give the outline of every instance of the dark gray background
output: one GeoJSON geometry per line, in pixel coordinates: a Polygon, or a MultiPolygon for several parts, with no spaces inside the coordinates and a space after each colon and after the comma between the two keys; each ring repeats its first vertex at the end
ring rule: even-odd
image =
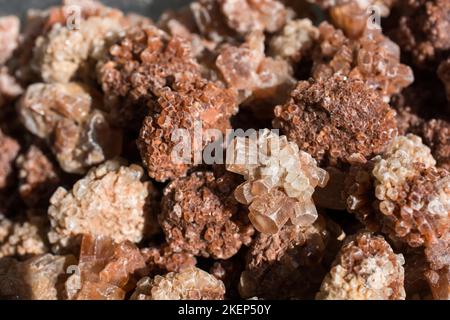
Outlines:
{"type": "MultiPolygon", "coordinates": [[[[189,0],[103,0],[102,2],[107,5],[121,9],[128,12],[132,11],[151,18],[158,18],[161,13],[169,8],[179,8],[189,3],[189,0]]],[[[0,16],[5,15],[12,14],[21,16],[23,18],[27,9],[33,8],[40,9],[44,9],[52,5],[56,5],[62,2],[59,0],[0,0],[0,16]]]]}

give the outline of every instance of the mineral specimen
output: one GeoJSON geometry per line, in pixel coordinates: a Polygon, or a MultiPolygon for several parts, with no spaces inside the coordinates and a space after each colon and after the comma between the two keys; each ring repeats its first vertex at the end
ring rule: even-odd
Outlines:
{"type": "Polygon", "coordinates": [[[356,169],[354,174],[350,176],[346,189],[348,193],[347,196],[348,210],[356,213],[357,217],[372,228],[380,229],[394,240],[400,240],[414,247],[431,244],[439,239],[448,232],[450,207],[450,190],[448,186],[449,173],[442,169],[435,169],[435,161],[428,147],[424,145],[419,137],[410,134],[406,136],[400,136],[394,139],[384,154],[373,159],[371,164],[360,170],[356,169]]]}
{"type": "Polygon", "coordinates": [[[439,119],[433,119],[428,121],[427,121],[413,127],[412,132],[422,137],[424,144],[430,147],[433,156],[437,163],[437,166],[445,169],[450,172],[450,123],[447,121],[439,119]]]}
{"type": "Polygon", "coordinates": [[[179,37],[171,37],[163,31],[153,26],[134,27],[127,31],[126,35],[115,44],[109,47],[106,56],[98,65],[98,79],[105,94],[105,98],[115,120],[123,126],[140,125],[146,110],[142,111],[142,106],[152,108],[152,104],[156,101],[162,88],[174,86],[181,82],[190,83],[200,76],[199,67],[191,53],[189,44],[186,40],[179,37]]]}
{"type": "Polygon", "coordinates": [[[389,142],[396,134],[396,128],[395,111],[382,101],[380,97],[362,81],[335,76],[327,80],[299,82],[291,94],[291,99],[284,105],[275,107],[275,118],[273,122],[274,127],[281,129],[288,139],[296,143],[300,149],[312,155],[320,164],[338,166],[343,163],[363,162],[384,150],[389,142]]]}
{"type": "Polygon", "coordinates": [[[300,61],[304,57],[308,55],[319,35],[319,30],[312,23],[311,19],[297,19],[288,21],[280,33],[275,35],[270,42],[270,50],[272,55],[296,62],[300,61]]]}
{"type": "Polygon", "coordinates": [[[20,147],[17,141],[7,136],[0,130],[0,189],[1,189],[7,186],[9,178],[12,172],[13,168],[13,162],[18,154],[20,147]]]}
{"type": "Polygon", "coordinates": [[[59,300],[62,296],[62,279],[65,273],[65,266],[73,259],[63,256],[56,256],[49,254],[45,254],[34,257],[22,262],[19,262],[13,259],[0,259],[0,296],[2,299],[41,300],[59,300]]]}
{"type": "Polygon", "coordinates": [[[90,167],[118,155],[121,150],[121,132],[110,126],[105,114],[96,107],[94,99],[90,94],[87,88],[81,84],[75,82],[63,84],[59,83],[51,84],[36,83],[28,87],[26,92],[19,102],[18,107],[22,122],[28,130],[39,137],[47,140],[57,158],[60,165],[66,172],[75,173],[83,173],[90,167]]]}
{"type": "Polygon", "coordinates": [[[398,93],[413,82],[414,78],[411,68],[405,65],[400,63],[400,50],[398,45],[385,36],[378,30],[367,30],[360,38],[353,40],[346,38],[342,32],[326,22],[322,22],[319,27],[319,37],[313,53],[313,67],[312,74],[315,79],[327,79],[336,74],[346,76],[350,78],[363,80],[369,88],[373,89],[379,92],[385,102],[389,102],[390,97],[394,94],[398,93]]]}
{"type": "Polygon", "coordinates": [[[89,233],[98,236],[110,236],[114,241],[121,242],[127,240],[137,243],[144,238],[145,222],[152,215],[150,202],[155,192],[151,182],[142,182],[143,170],[140,166],[136,165],[125,166],[115,159],[90,170],[85,177],[75,183],[72,190],[68,191],[62,187],[58,188],[51,198],[48,213],[51,224],[51,229],[48,235],[49,239],[55,250],[71,247],[78,243],[80,235],[89,233]]]}
{"type": "Polygon", "coordinates": [[[205,172],[195,172],[184,178],[179,178],[170,183],[164,191],[159,219],[168,243],[175,252],[185,251],[197,255],[219,259],[227,259],[237,253],[241,246],[249,244],[254,230],[248,222],[246,210],[233,199],[233,189],[238,183],[236,177],[229,173],[216,178],[212,172],[205,172]]]}
{"type": "Polygon", "coordinates": [[[190,4],[190,8],[200,33],[215,42],[220,42],[238,37],[243,36],[255,31],[264,31],[272,33],[281,29],[286,22],[288,13],[284,5],[280,2],[272,0],[222,0],[218,1],[212,0],[199,0],[190,4]]]}
{"type": "MultiPolygon", "coordinates": [[[[116,300],[199,299],[423,299],[446,300],[450,299],[450,18],[450,0],[191,0],[187,5],[150,16],[111,8],[96,0],[61,0],[61,4],[0,17],[0,299],[116,300]]],[[[184,313],[196,309],[185,304],[184,313]]]]}
{"type": "Polygon", "coordinates": [[[7,256],[22,256],[24,257],[46,253],[48,249],[45,237],[45,231],[40,224],[26,221],[24,222],[14,221],[0,214],[0,258],[7,256]]]}
{"type": "Polygon", "coordinates": [[[450,25],[450,21],[449,17],[450,11],[450,2],[446,0],[416,0],[412,1],[398,1],[397,11],[398,15],[395,19],[396,24],[388,33],[400,46],[403,51],[411,55],[413,63],[421,67],[428,66],[439,61],[442,54],[450,49],[450,36],[448,32],[450,25]]]}
{"type": "Polygon", "coordinates": [[[239,287],[239,291],[242,298],[250,298],[255,296],[266,299],[311,299],[318,290],[321,282],[327,271],[327,265],[323,259],[327,251],[335,255],[342,237],[333,231],[329,222],[325,220],[323,216],[320,216],[314,224],[306,228],[295,225],[284,225],[278,233],[272,235],[262,233],[258,234],[247,255],[245,271],[242,272],[239,287]]]}
{"type": "Polygon", "coordinates": [[[252,33],[246,38],[246,42],[239,47],[231,46],[226,46],[220,51],[216,61],[216,65],[225,81],[230,87],[244,91],[243,96],[247,97],[253,94],[258,94],[254,91],[260,91],[271,90],[291,81],[291,72],[289,64],[283,60],[270,58],[265,56],[264,34],[260,33],[252,33]]]}
{"type": "Polygon", "coordinates": [[[82,300],[123,300],[133,281],[133,276],[139,276],[139,272],[145,270],[145,261],[139,250],[135,245],[128,241],[117,243],[108,237],[96,237],[89,235],[85,235],[82,239],[78,266],[74,266],[75,274],[70,277],[66,282],[65,286],[67,295],[69,299],[82,300]]]}
{"type": "Polygon", "coordinates": [[[196,258],[190,253],[186,252],[177,252],[172,249],[170,245],[164,244],[159,246],[153,246],[141,249],[141,253],[144,257],[147,266],[150,270],[150,274],[156,273],[155,274],[171,272],[179,272],[184,270],[195,266],[197,262],[196,258]]]}
{"type": "Polygon", "coordinates": [[[152,279],[145,277],[138,282],[137,287],[131,298],[137,300],[222,300],[225,292],[225,288],[223,283],[210,274],[200,269],[193,267],[177,273],[173,272],[169,273],[164,276],[157,276],[152,279]]]}
{"type": "Polygon", "coordinates": [[[316,299],[335,300],[401,300],[405,299],[404,281],[404,268],[403,270],[404,259],[401,254],[396,255],[388,243],[380,236],[375,236],[368,233],[362,233],[350,238],[349,238],[340,251],[332,267],[330,272],[323,281],[320,291],[317,295],[316,299]]]}
{"type": "Polygon", "coordinates": [[[179,87],[174,83],[174,88],[166,87],[159,91],[158,98],[155,102],[153,113],[145,118],[142,126],[138,143],[142,159],[148,170],[150,176],[159,181],[164,181],[186,175],[188,169],[202,161],[204,147],[215,138],[202,134],[203,130],[213,129],[220,136],[226,133],[226,129],[231,129],[230,118],[236,111],[236,96],[234,90],[224,89],[211,82],[200,80],[185,86],[181,83],[179,87]]]}
{"type": "Polygon", "coordinates": [[[63,26],[59,24],[55,24],[47,34],[39,37],[36,41],[32,63],[32,67],[42,78],[44,82],[51,83],[59,82],[64,83],[68,82],[74,79],[82,67],[86,68],[89,59],[98,60],[102,57],[104,50],[108,43],[116,39],[124,29],[123,23],[120,17],[98,17],[94,16],[82,21],[73,29],[68,25],[63,26]]]}
{"type": "Polygon", "coordinates": [[[14,51],[18,45],[20,30],[20,20],[15,16],[4,16],[0,18],[0,65],[3,65],[11,56],[14,51]]]}
{"type": "Polygon", "coordinates": [[[266,129],[259,133],[258,137],[238,137],[233,140],[227,151],[227,170],[243,175],[246,181],[237,187],[234,193],[236,200],[245,205],[249,205],[249,219],[259,232],[276,234],[289,219],[292,224],[306,227],[314,223],[318,215],[312,197],[316,186],[323,187],[328,183],[328,172],[318,167],[316,161],[307,153],[299,150],[298,146],[294,143],[288,142],[286,136],[280,136],[266,129]]]}

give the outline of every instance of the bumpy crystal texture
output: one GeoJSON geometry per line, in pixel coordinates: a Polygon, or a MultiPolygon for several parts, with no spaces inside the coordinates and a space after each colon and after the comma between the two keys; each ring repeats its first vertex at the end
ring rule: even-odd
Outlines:
{"type": "Polygon", "coordinates": [[[80,74],[82,68],[89,68],[88,64],[90,59],[97,61],[102,57],[103,53],[109,42],[117,39],[124,30],[123,22],[121,16],[115,17],[101,17],[93,16],[81,21],[78,26],[74,26],[72,31],[70,24],[62,25],[56,23],[48,33],[39,37],[36,41],[32,63],[33,68],[41,77],[46,83],[65,83],[73,80],[75,76],[80,74]]]}
{"type": "Polygon", "coordinates": [[[398,1],[398,5],[396,10],[395,25],[388,33],[400,46],[402,51],[410,55],[414,64],[420,67],[430,66],[437,63],[443,54],[450,49],[450,36],[447,31],[450,26],[449,16],[450,12],[450,2],[446,0],[436,0],[432,1],[424,0],[415,0],[413,1],[398,1]]]}
{"type": "Polygon", "coordinates": [[[11,220],[0,214],[0,258],[7,256],[19,256],[26,257],[28,256],[42,254],[48,251],[45,236],[45,229],[41,224],[27,221],[23,222],[11,220]]]}
{"type": "Polygon", "coordinates": [[[0,65],[0,108],[4,107],[8,102],[12,101],[23,93],[22,87],[18,84],[16,79],[9,72],[8,68],[0,65]]]}
{"type": "Polygon", "coordinates": [[[216,65],[224,79],[229,86],[243,91],[244,98],[253,94],[257,95],[259,91],[274,89],[292,80],[290,66],[286,61],[265,56],[264,34],[259,32],[253,32],[247,36],[245,43],[238,47],[229,45],[220,50],[216,61],[216,65]]]}
{"type": "Polygon", "coordinates": [[[29,131],[41,138],[46,139],[63,170],[72,173],[84,173],[89,167],[100,163],[119,154],[121,150],[122,133],[109,125],[106,114],[96,108],[94,99],[88,91],[86,87],[78,83],[62,83],[49,84],[37,83],[28,87],[25,94],[18,103],[18,108],[22,122],[29,131]]]}
{"type": "Polygon", "coordinates": [[[286,136],[279,136],[267,129],[259,133],[258,137],[251,138],[235,137],[227,151],[227,170],[243,175],[247,181],[237,187],[235,191],[236,200],[249,206],[249,219],[258,231],[265,233],[275,234],[289,219],[294,225],[309,226],[317,219],[318,214],[312,198],[316,186],[323,187],[328,183],[328,172],[318,167],[316,161],[307,153],[299,150],[298,146],[294,143],[288,142],[286,136]]]}
{"type": "Polygon", "coordinates": [[[335,75],[327,80],[319,80],[301,81],[291,93],[291,97],[288,102],[275,108],[275,118],[273,122],[274,127],[279,129],[302,150],[310,154],[323,165],[339,166],[346,163],[352,163],[363,162],[384,151],[388,143],[397,134],[396,126],[395,111],[386,104],[375,91],[369,88],[363,81],[335,75]]]}
{"type": "Polygon", "coordinates": [[[187,171],[202,159],[204,147],[215,138],[211,135],[202,134],[203,130],[211,129],[222,136],[231,127],[230,118],[236,111],[236,93],[230,89],[225,89],[215,83],[203,80],[199,80],[194,83],[183,85],[163,88],[159,91],[157,100],[154,104],[154,112],[144,119],[138,141],[138,145],[142,159],[148,170],[150,176],[159,181],[164,181],[186,175],[187,171]]]}
{"type": "Polygon", "coordinates": [[[149,269],[149,274],[162,274],[170,272],[179,272],[192,267],[196,265],[197,261],[193,254],[189,253],[185,251],[179,252],[175,251],[171,246],[166,243],[158,246],[152,246],[141,249],[141,253],[144,257],[146,264],[149,269]]]}
{"type": "Polygon", "coordinates": [[[53,163],[50,160],[37,146],[33,145],[27,150],[26,153],[18,157],[16,163],[19,170],[19,192],[21,197],[30,208],[43,207],[47,207],[49,199],[60,183],[60,179],[59,174],[53,163]]]}
{"type": "Polygon", "coordinates": [[[270,43],[270,51],[273,56],[279,57],[296,62],[300,61],[301,59],[309,54],[312,47],[319,36],[319,30],[315,27],[310,19],[307,18],[303,19],[299,19],[289,20],[280,33],[271,38],[270,43]]]}
{"type": "Polygon", "coordinates": [[[265,299],[312,299],[319,289],[322,280],[329,268],[328,255],[334,258],[345,236],[336,224],[320,215],[314,224],[306,228],[295,225],[284,225],[279,232],[273,235],[261,233],[257,235],[247,255],[245,269],[240,276],[239,291],[242,298],[259,297],[265,299]]]}
{"type": "Polygon", "coordinates": [[[143,239],[146,227],[145,222],[151,217],[151,202],[154,196],[155,192],[151,183],[141,181],[144,174],[142,167],[136,165],[124,166],[120,161],[112,160],[90,170],[86,176],[75,183],[72,190],[68,191],[62,187],[58,188],[51,198],[48,213],[51,224],[51,229],[48,235],[50,243],[53,244],[55,251],[78,243],[80,235],[89,233],[98,236],[108,236],[119,242],[127,240],[137,243],[143,239]]]}
{"type": "Polygon", "coordinates": [[[380,236],[375,236],[368,233],[362,233],[348,239],[347,243],[341,249],[329,273],[324,279],[320,291],[316,297],[317,299],[334,300],[405,300],[404,279],[404,268],[403,270],[404,259],[401,254],[395,254],[389,244],[380,236]]]}
{"type": "Polygon", "coordinates": [[[230,40],[244,36],[254,31],[262,32],[266,31],[272,33],[277,31],[283,27],[288,17],[288,10],[281,2],[272,0],[222,0],[218,1],[214,0],[199,0],[190,3],[190,10],[200,34],[217,43],[221,42],[225,40],[230,40]]]}
{"type": "Polygon", "coordinates": [[[437,163],[437,166],[445,169],[450,172],[450,122],[446,121],[442,119],[433,119],[428,121],[422,121],[418,124],[414,125],[411,129],[412,132],[422,137],[423,141],[426,145],[430,147],[433,156],[437,163]]]}
{"type": "Polygon", "coordinates": [[[165,189],[161,205],[161,213],[158,217],[168,243],[175,252],[185,251],[196,255],[218,259],[228,259],[237,253],[241,246],[250,244],[254,230],[248,220],[246,210],[233,199],[233,190],[238,184],[237,176],[227,172],[223,175],[214,176],[213,172],[206,171],[204,172],[195,172],[184,178],[179,178],[170,183],[165,189]]]}
{"type": "Polygon", "coordinates": [[[225,293],[225,287],[223,283],[212,275],[196,267],[192,267],[178,273],[172,272],[162,276],[157,276],[152,279],[147,277],[142,279],[138,282],[136,291],[132,295],[131,299],[138,300],[222,300],[225,293]]]}
{"type": "Polygon", "coordinates": [[[348,208],[350,212],[355,212],[360,220],[371,225],[371,228],[379,229],[395,240],[400,240],[407,243],[412,247],[429,246],[437,242],[448,233],[449,223],[450,205],[449,201],[450,191],[448,183],[450,174],[446,171],[435,167],[436,162],[432,156],[429,148],[423,144],[419,137],[410,134],[395,138],[384,154],[371,160],[371,164],[360,170],[356,169],[349,179],[353,181],[346,186],[348,208]]]}
{"type": "Polygon", "coordinates": [[[190,43],[185,38],[174,36],[172,37],[162,30],[150,25],[130,28],[125,35],[109,47],[104,58],[100,62],[97,67],[97,77],[105,95],[105,102],[111,110],[111,115],[115,122],[128,128],[140,127],[142,118],[160,96],[164,96],[163,88],[168,87],[173,88],[180,83],[192,83],[200,77],[199,66],[192,55],[190,43]]]}

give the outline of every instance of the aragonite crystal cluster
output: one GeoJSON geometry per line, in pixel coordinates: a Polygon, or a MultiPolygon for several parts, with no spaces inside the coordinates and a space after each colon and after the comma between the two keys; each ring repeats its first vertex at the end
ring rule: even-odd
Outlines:
{"type": "Polygon", "coordinates": [[[167,7],[176,1],[121,1],[122,10],[109,7],[96,0],[58,0],[50,8],[26,9],[26,0],[3,11],[7,1],[0,0],[0,299],[96,300],[323,299],[367,300],[450,299],[450,0],[188,0],[183,7],[167,7]],[[148,9],[138,13],[127,10],[144,4],[148,9]],[[25,9],[12,15],[11,8],[25,9]],[[168,10],[156,15],[164,5],[168,10]]]}
{"type": "Polygon", "coordinates": [[[243,175],[246,181],[237,187],[234,193],[236,199],[241,203],[249,205],[249,219],[258,231],[271,234],[276,234],[289,219],[293,225],[309,226],[317,219],[318,215],[312,196],[316,187],[324,187],[328,181],[328,173],[317,166],[317,161],[307,153],[300,150],[296,144],[288,141],[286,136],[280,136],[267,129],[259,132],[258,136],[253,138],[241,137],[235,137],[227,151],[227,170],[243,175]]]}
{"type": "Polygon", "coordinates": [[[348,241],[344,244],[334,262],[330,272],[324,279],[320,291],[317,295],[317,299],[332,300],[403,300],[405,297],[405,291],[403,287],[404,277],[404,257],[400,254],[396,255],[388,243],[380,236],[375,236],[369,233],[362,233],[346,240],[348,241]]]}
{"type": "Polygon", "coordinates": [[[138,282],[136,291],[132,295],[131,299],[138,300],[222,300],[225,292],[225,287],[223,283],[210,274],[200,269],[193,267],[177,273],[169,273],[164,276],[156,276],[154,279],[144,278],[138,282]]]}

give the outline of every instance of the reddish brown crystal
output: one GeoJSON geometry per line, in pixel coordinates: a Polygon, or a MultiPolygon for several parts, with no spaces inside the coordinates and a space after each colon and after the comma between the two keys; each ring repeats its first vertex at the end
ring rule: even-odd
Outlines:
{"type": "Polygon", "coordinates": [[[231,87],[243,91],[244,97],[254,94],[258,95],[258,91],[266,91],[270,92],[283,85],[292,81],[290,66],[286,61],[265,56],[264,35],[258,32],[255,32],[246,37],[246,42],[239,47],[233,46],[226,46],[220,50],[216,61],[216,65],[225,81],[231,87]]]}
{"type": "Polygon", "coordinates": [[[179,272],[195,266],[197,262],[195,257],[191,254],[186,252],[175,252],[168,244],[164,244],[160,246],[154,246],[147,248],[142,249],[141,253],[144,257],[146,261],[147,266],[150,270],[150,274],[154,274],[172,272],[179,272]]]}
{"type": "Polygon", "coordinates": [[[411,55],[415,64],[421,66],[425,66],[438,60],[441,54],[450,49],[450,35],[448,31],[450,28],[450,19],[448,18],[450,13],[450,2],[446,0],[416,0],[412,1],[398,1],[397,14],[395,17],[395,27],[388,32],[392,37],[400,46],[402,51],[411,55]]]}
{"type": "Polygon", "coordinates": [[[367,30],[359,39],[351,40],[345,37],[341,30],[336,29],[327,22],[323,22],[319,27],[320,36],[313,55],[313,59],[314,63],[312,72],[315,79],[327,79],[331,77],[335,74],[346,76],[350,78],[363,80],[369,87],[379,92],[387,103],[392,95],[398,93],[413,82],[414,78],[412,71],[408,66],[400,63],[400,51],[398,45],[393,42],[382,34],[379,30],[367,30]]]}
{"type": "Polygon", "coordinates": [[[425,249],[425,254],[429,267],[425,274],[426,277],[432,291],[434,299],[439,300],[450,300],[450,234],[447,227],[447,232],[437,241],[428,245],[425,249]]]}
{"type": "Polygon", "coordinates": [[[133,287],[129,287],[130,283],[134,281],[133,275],[145,269],[145,260],[136,246],[130,242],[115,243],[112,239],[105,237],[94,237],[89,235],[85,235],[82,240],[78,267],[78,273],[70,277],[66,283],[66,289],[69,299],[86,300],[120,300],[125,298],[125,294],[133,287]]]}
{"type": "Polygon", "coordinates": [[[234,91],[222,88],[211,82],[199,80],[190,85],[174,84],[173,88],[167,87],[159,90],[158,98],[155,102],[152,114],[145,118],[142,126],[138,143],[142,159],[146,165],[150,176],[159,181],[164,181],[185,175],[188,169],[203,159],[202,154],[204,148],[214,137],[203,135],[202,130],[213,129],[222,137],[230,127],[230,117],[236,110],[236,96],[234,91]]]}
{"type": "Polygon", "coordinates": [[[273,122],[274,127],[280,128],[290,141],[296,142],[301,150],[306,151],[323,164],[328,164],[334,166],[344,163],[364,162],[384,150],[389,142],[396,133],[396,127],[395,112],[386,104],[382,101],[378,94],[369,88],[360,80],[341,78],[336,76],[327,80],[299,82],[291,94],[291,99],[284,105],[275,107],[275,118],[273,122]]]}
{"type": "Polygon", "coordinates": [[[240,247],[250,243],[253,230],[246,216],[248,212],[234,200],[233,191],[238,182],[235,176],[228,174],[216,178],[212,172],[195,172],[185,178],[178,178],[166,187],[162,201],[162,211],[159,217],[160,223],[166,236],[166,240],[175,252],[185,251],[197,255],[219,259],[227,259],[236,254],[240,247]]]}
{"type": "Polygon", "coordinates": [[[323,263],[326,250],[334,251],[334,245],[343,239],[327,228],[327,221],[320,215],[315,224],[307,228],[291,225],[286,225],[276,234],[258,234],[248,253],[245,271],[241,275],[239,290],[242,298],[257,297],[267,299],[284,299],[288,298],[305,299],[311,299],[318,290],[321,282],[327,270],[323,263]]]}
{"type": "Polygon", "coordinates": [[[64,171],[72,173],[83,173],[91,166],[118,155],[121,150],[121,132],[110,125],[106,114],[99,110],[93,97],[86,86],[72,82],[64,84],[59,83],[53,84],[36,83],[28,87],[27,91],[18,104],[18,108],[22,122],[28,130],[39,137],[47,140],[64,171]]]}
{"type": "Polygon", "coordinates": [[[426,145],[430,147],[433,156],[437,162],[437,166],[446,169],[450,172],[450,123],[444,120],[439,120],[434,119],[424,123],[413,128],[412,131],[422,137],[423,141],[426,145]]]}
{"type": "Polygon", "coordinates": [[[98,79],[101,84],[106,96],[106,102],[111,110],[113,118],[120,124],[125,125],[132,120],[132,125],[140,125],[146,112],[145,107],[152,108],[153,103],[159,96],[162,88],[176,85],[181,82],[190,83],[199,77],[200,72],[198,65],[192,56],[189,42],[177,36],[172,37],[154,26],[132,27],[123,39],[109,48],[106,56],[98,67],[98,79]]]}
{"type": "Polygon", "coordinates": [[[225,288],[223,283],[210,274],[195,267],[193,267],[177,273],[173,272],[169,273],[164,276],[157,276],[152,279],[147,277],[143,278],[138,282],[136,291],[132,295],[131,299],[136,300],[222,300],[225,293],[225,288]]]}

